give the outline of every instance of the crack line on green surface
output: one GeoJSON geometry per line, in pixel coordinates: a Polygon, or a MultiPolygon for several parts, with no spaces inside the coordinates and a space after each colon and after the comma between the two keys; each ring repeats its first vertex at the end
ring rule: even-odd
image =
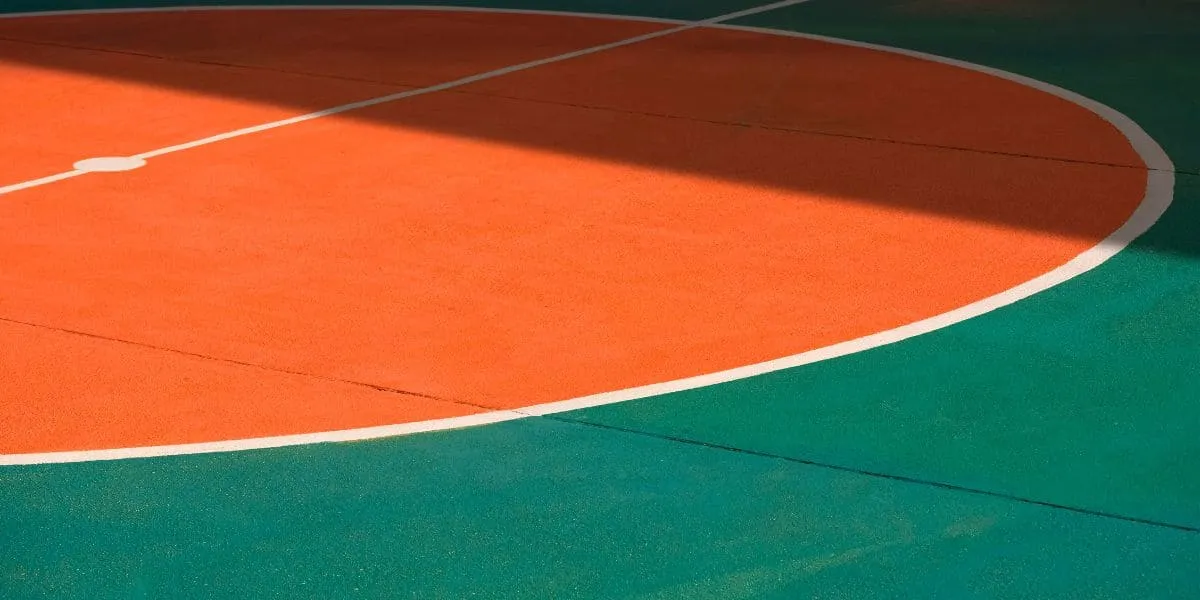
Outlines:
{"type": "Polygon", "coordinates": [[[542,415],[547,419],[555,421],[642,436],[718,450],[780,460],[787,462],[870,477],[919,485],[975,495],[984,496],[1092,516],[1193,533],[1200,533],[1200,527],[1191,526],[1044,501],[1001,492],[991,491],[932,480],[880,472],[804,458],[794,457],[671,435],[640,430],[591,421],[580,420],[558,415],[542,415]]]}

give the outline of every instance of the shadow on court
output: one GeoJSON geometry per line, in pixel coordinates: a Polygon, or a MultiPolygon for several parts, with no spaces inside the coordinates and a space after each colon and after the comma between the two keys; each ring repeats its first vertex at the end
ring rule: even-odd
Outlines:
{"type": "MultiPolygon", "coordinates": [[[[688,32],[339,116],[671,171],[687,173],[1067,236],[1095,237],[1114,225],[1097,214],[1122,210],[1101,193],[1046,210],[1046,200],[980,188],[975,194],[956,184],[885,183],[915,169],[942,169],[948,179],[973,177],[1011,190],[1056,176],[1090,181],[1096,190],[1120,188],[1142,169],[1113,132],[1087,139],[1079,108],[1032,97],[1042,94],[1006,83],[991,89],[969,87],[984,76],[903,58],[872,64],[866,51],[732,32],[688,32]],[[937,81],[922,78],[933,72],[957,72],[937,81]],[[777,142],[788,136],[807,140],[802,144],[777,142]],[[729,61],[749,61],[758,66],[744,68],[729,61]],[[764,152],[759,160],[745,160],[751,152],[764,152]]],[[[665,24],[443,12],[379,12],[366,27],[361,14],[304,11],[235,13],[199,12],[0,20],[0,62],[285,107],[298,113],[330,108],[329,91],[342,87],[355,100],[439,84],[489,70],[671,27],[665,24]]],[[[750,19],[750,24],[805,28],[805,23],[834,23],[832,33],[877,40],[900,23],[917,23],[925,49],[958,56],[956,43],[990,64],[1054,80],[1059,60],[1066,71],[1100,73],[1106,61],[1123,65],[1154,51],[1168,58],[1187,49],[1177,41],[1197,13],[1183,0],[1125,5],[1126,17],[1161,35],[1119,38],[1125,55],[1099,52],[1096,40],[1110,39],[1118,20],[1089,21],[1065,34],[1053,28],[1080,15],[1042,2],[1033,22],[1019,25],[994,2],[853,2],[794,7],[750,19]],[[1000,52],[997,39],[960,39],[977,30],[975,17],[985,17],[1012,42],[1000,52]],[[851,13],[871,4],[875,17],[854,19],[851,13]],[[1043,59],[1019,56],[1050,48],[1043,59]],[[1093,62],[1090,69],[1079,69],[1083,53],[1093,62]]],[[[1180,202],[1193,202],[1195,186],[1186,182],[1200,157],[1174,151],[1174,134],[1196,130],[1166,93],[1162,113],[1129,114],[1163,143],[1181,171],[1180,202]]],[[[700,18],[757,5],[753,0],[627,6],[614,1],[534,3],[527,8],[658,14],[700,18]]],[[[1200,253],[1198,237],[1168,232],[1139,240],[1138,247],[1191,255],[1200,253]]],[[[1095,77],[1079,91],[1123,109],[1129,83],[1095,77]]],[[[5,10],[107,7],[113,3],[54,3],[44,0],[5,10]]],[[[1200,77],[1179,71],[1176,78],[1195,83],[1200,77]]],[[[21,82],[7,82],[19,95],[21,82]]]]}

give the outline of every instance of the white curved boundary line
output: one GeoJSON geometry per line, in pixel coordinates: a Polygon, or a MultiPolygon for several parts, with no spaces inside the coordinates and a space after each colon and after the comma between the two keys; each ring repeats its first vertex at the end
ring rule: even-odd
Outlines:
{"type": "MultiPolygon", "coordinates": [[[[309,5],[300,4],[296,5],[207,5],[151,7],[140,8],[136,7],[45,11],[33,11],[13,13],[0,13],[0,19],[58,16],[157,13],[188,12],[283,11],[414,11],[515,14],[645,22],[678,25],[696,22],[690,20],[631,15],[510,8],[458,6],[429,4],[401,5],[309,5]]],[[[738,18],[721,16],[714,19],[738,18]]]]}
{"type": "Polygon", "coordinates": [[[1151,227],[1171,205],[1174,187],[1174,166],[1164,150],[1134,121],[1112,108],[1063,88],[1010,72],[935,55],[881,45],[803,33],[755,27],[718,24],[731,16],[696,22],[588,13],[487,8],[423,6],[227,6],[223,7],[183,7],[66,11],[2,14],[0,18],[47,16],[51,15],[226,10],[416,10],[526,14],[657,22],[694,27],[709,27],[807,39],[897,54],[980,72],[1033,88],[1077,104],[1103,118],[1126,137],[1148,168],[1145,197],[1126,222],[1098,244],[1051,271],[1008,290],[939,315],[885,331],[782,358],[713,373],[516,409],[495,411],[452,418],[335,431],[211,442],[113,449],[0,455],[0,465],[23,465],[108,460],[234,451],[331,442],[348,442],[475,426],[576,410],[705,387],[823,361],[888,345],[971,319],[1029,297],[1092,270],[1121,251],[1151,227]]]}

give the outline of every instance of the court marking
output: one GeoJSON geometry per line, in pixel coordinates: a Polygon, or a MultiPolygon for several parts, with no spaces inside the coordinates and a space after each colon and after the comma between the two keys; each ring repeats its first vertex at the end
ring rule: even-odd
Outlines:
{"type": "Polygon", "coordinates": [[[146,165],[146,161],[142,159],[134,157],[96,157],[79,161],[74,164],[75,169],[84,172],[94,172],[107,173],[122,172],[137,169],[146,165]]]}
{"type": "MultiPolygon", "coordinates": [[[[530,9],[441,5],[432,4],[426,5],[387,5],[383,4],[375,5],[309,5],[300,4],[296,5],[197,5],[189,6],[105,8],[95,9],[77,9],[0,13],[0,19],[11,19],[62,16],[118,14],[261,11],[417,11],[507,14],[522,15],[553,16],[655,23],[678,25],[696,22],[683,19],[590,12],[577,12],[530,9]]],[[[797,4],[812,0],[800,0],[797,4]]]]}
{"type": "MultiPolygon", "coordinates": [[[[789,0],[698,21],[679,21],[570,12],[423,6],[291,6],[185,7],[64,11],[0,15],[4,18],[138,12],[182,12],[212,10],[419,10],[457,12],[510,13],[671,23],[679,26],[573,52],[507,67],[433,86],[362,101],[135,155],[144,159],[265,130],[426,93],[448,89],[510,73],[702,27],[735,30],[811,40],[896,54],[987,74],[1056,96],[1094,113],[1118,130],[1129,142],[1147,167],[1147,182],[1143,200],[1125,222],[1102,241],[1057,268],[1010,289],[941,314],[899,327],[793,355],[712,373],[515,409],[493,411],[465,416],[344,430],[199,443],[93,450],[0,455],[0,465],[23,465],[123,459],[247,450],[320,443],[357,441],[476,426],[588,408],[710,386],[819,362],[888,345],[953,325],[1025,299],[1094,269],[1118,253],[1157,222],[1173,201],[1174,166],[1164,150],[1137,123],[1113,108],[1057,86],[1003,70],[917,51],[806,33],[721,23],[726,21],[808,1],[789,0]]],[[[72,171],[0,188],[0,195],[81,175],[81,171],[72,171]]]]}
{"type": "MultiPolygon", "coordinates": [[[[395,93],[346,104],[289,118],[243,128],[130,156],[129,158],[144,160],[235,138],[351,111],[427,94],[443,91],[513,73],[663,37],[709,25],[803,3],[811,0],[783,0],[777,2],[697,21],[685,21],[673,27],[545,58],[512,65],[434,85],[395,93]]],[[[75,169],[70,171],[51,176],[0,188],[0,196],[13,192],[89,173],[89,170],[75,169]]],[[[92,14],[102,14],[106,11],[92,11],[92,14]]],[[[57,14],[73,14],[68,10],[57,14]]],[[[246,7],[238,7],[244,10],[252,10],[246,7]]],[[[156,12],[170,12],[161,9],[156,12]]],[[[410,6],[405,10],[415,10],[410,6]]]]}

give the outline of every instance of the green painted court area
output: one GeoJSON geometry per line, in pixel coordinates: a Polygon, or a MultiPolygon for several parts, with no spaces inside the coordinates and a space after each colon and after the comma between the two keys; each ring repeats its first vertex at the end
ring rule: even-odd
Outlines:
{"type": "MultiPolygon", "coordinates": [[[[1129,116],[1160,144],[1175,164],[1174,202],[1156,225],[1109,261],[1061,285],[970,320],[897,343],[813,364],[692,390],[490,425],[369,440],[218,453],[0,467],[0,598],[509,598],[668,599],[947,598],[1200,599],[1200,2],[1185,0],[959,0],[814,0],[745,18],[735,24],[812,33],[926,52],[1018,73],[1093,98],[1129,116]]],[[[451,5],[702,19],[760,5],[757,1],[499,0],[451,5]]],[[[169,1],[7,0],[4,12],[181,5],[169,1]]]]}

